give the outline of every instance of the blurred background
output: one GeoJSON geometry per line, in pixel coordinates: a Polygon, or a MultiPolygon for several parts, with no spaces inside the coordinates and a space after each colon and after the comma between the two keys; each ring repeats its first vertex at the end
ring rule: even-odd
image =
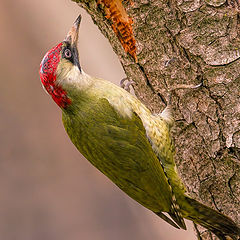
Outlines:
{"type": "Polygon", "coordinates": [[[39,78],[38,72],[40,62],[46,51],[64,39],[65,35],[80,12],[83,16],[80,32],[80,62],[86,73],[113,81],[117,84],[124,77],[124,73],[118,60],[107,40],[103,37],[88,15],[74,3],[69,0],[20,0],[16,1],[0,0],[0,7],[0,68],[1,72],[0,83],[0,240],[7,240],[105,240],[164,240],[182,239],[187,240],[194,239],[192,225],[188,224],[189,231],[177,230],[167,224],[124,194],[103,175],[94,168],[83,158],[70,141],[63,127],[61,120],[61,111],[48,95],[43,91],[39,78]]]}

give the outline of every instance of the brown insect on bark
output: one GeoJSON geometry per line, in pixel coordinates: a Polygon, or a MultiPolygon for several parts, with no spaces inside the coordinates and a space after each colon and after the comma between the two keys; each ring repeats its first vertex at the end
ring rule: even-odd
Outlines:
{"type": "Polygon", "coordinates": [[[128,15],[122,3],[122,0],[98,0],[96,4],[102,4],[104,7],[105,12],[106,16],[105,17],[110,20],[111,20],[112,24],[113,31],[115,32],[123,47],[126,53],[128,53],[134,58],[135,62],[137,62],[136,49],[136,41],[133,34],[132,26],[133,22],[131,18],[128,15]]]}

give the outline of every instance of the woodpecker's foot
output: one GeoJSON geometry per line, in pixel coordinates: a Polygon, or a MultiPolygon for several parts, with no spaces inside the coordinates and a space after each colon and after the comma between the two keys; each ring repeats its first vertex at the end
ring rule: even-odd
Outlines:
{"type": "Polygon", "coordinates": [[[168,67],[171,63],[175,61],[177,59],[174,57],[166,61],[165,62],[165,67],[168,67]]]}
{"type": "Polygon", "coordinates": [[[172,102],[172,92],[179,89],[196,89],[202,86],[203,85],[202,81],[201,83],[197,85],[191,85],[193,84],[188,85],[186,84],[180,84],[173,86],[170,87],[168,91],[168,93],[165,99],[167,104],[166,103],[166,107],[171,106],[172,102]]]}
{"type": "Polygon", "coordinates": [[[123,78],[120,82],[120,87],[124,89],[129,92],[130,92],[130,86],[133,86],[134,82],[133,81],[129,81],[128,80],[128,78],[123,78]],[[128,81],[129,82],[125,83],[127,81],[128,81]]]}
{"type": "Polygon", "coordinates": [[[201,85],[202,87],[202,83],[201,83],[197,85],[192,85],[182,84],[176,85],[170,88],[168,93],[166,97],[166,101],[167,103],[166,107],[160,114],[161,117],[168,123],[169,127],[172,127],[174,122],[174,119],[172,111],[172,91],[179,89],[195,89],[200,87],[201,85]]]}
{"type": "Polygon", "coordinates": [[[180,84],[173,86],[170,88],[170,92],[175,90],[182,89],[196,89],[202,86],[203,84],[204,83],[199,83],[201,84],[195,85],[189,84],[191,85],[185,84],[180,84]]]}

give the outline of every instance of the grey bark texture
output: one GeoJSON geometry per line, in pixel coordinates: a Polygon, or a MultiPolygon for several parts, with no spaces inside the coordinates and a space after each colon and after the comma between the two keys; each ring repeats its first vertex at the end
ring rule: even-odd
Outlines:
{"type": "MultiPolygon", "coordinates": [[[[79,6],[85,8],[104,35],[109,41],[120,60],[128,79],[135,82],[134,89],[136,96],[154,112],[158,113],[163,110],[170,90],[172,97],[173,114],[176,120],[172,135],[175,141],[176,153],[175,159],[181,176],[190,195],[196,199],[227,215],[240,224],[240,77],[240,41],[239,37],[240,31],[240,21],[237,1],[214,0],[134,0],[131,5],[128,1],[122,2],[133,22],[133,31],[136,41],[138,64],[128,53],[127,55],[111,26],[111,21],[106,18],[104,13],[95,0],[88,1],[80,0],[75,0],[79,6]],[[202,82],[203,86],[197,89],[175,89],[176,85],[183,84],[196,85],[202,82]]],[[[214,239],[205,229],[197,227],[200,239],[214,239]]]]}

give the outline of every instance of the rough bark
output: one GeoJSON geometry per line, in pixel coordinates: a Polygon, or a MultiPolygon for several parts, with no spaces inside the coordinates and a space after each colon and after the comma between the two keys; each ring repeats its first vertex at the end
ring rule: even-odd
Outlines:
{"type": "MultiPolygon", "coordinates": [[[[130,55],[125,52],[112,27],[111,19],[107,19],[103,8],[94,1],[75,0],[79,6],[85,8],[104,35],[108,38],[114,50],[118,56],[129,80],[134,81],[134,90],[137,97],[147,105],[153,112],[158,113],[164,108],[169,91],[179,84],[198,84],[202,82],[203,86],[197,89],[180,89],[172,91],[172,103],[176,122],[173,131],[176,149],[176,162],[181,176],[191,196],[229,216],[240,224],[240,104],[240,75],[239,60],[240,55],[239,22],[237,2],[224,0],[136,0],[131,3],[122,2],[133,22],[133,33],[136,41],[138,64],[130,55]]],[[[202,239],[212,239],[209,233],[198,227],[202,239]]]]}

